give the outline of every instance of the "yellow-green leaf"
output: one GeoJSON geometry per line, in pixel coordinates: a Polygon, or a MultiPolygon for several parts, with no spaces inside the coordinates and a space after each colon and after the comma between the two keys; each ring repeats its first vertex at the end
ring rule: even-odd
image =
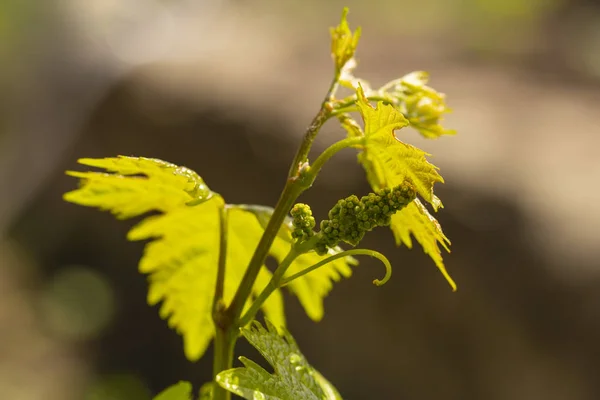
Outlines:
{"type": "Polygon", "coordinates": [[[155,305],[162,301],[159,312],[162,319],[168,319],[168,325],[184,337],[184,353],[191,360],[197,360],[202,356],[214,334],[211,313],[215,287],[218,261],[220,224],[219,219],[219,208],[224,204],[220,198],[216,196],[210,200],[193,207],[182,207],[160,216],[150,217],[132,229],[127,236],[129,240],[157,239],[147,244],[139,266],[139,271],[149,275],[148,304],[155,305]]]}
{"type": "Polygon", "coordinates": [[[68,171],[67,174],[81,179],[81,188],[67,193],[63,196],[66,201],[86,206],[97,207],[111,212],[120,219],[130,218],[154,210],[165,212],[191,201],[203,201],[212,194],[201,178],[194,172],[184,167],[179,167],[173,164],[156,159],[139,157],[130,157],[121,156],[113,158],[96,159],[84,158],[77,161],[82,164],[100,168],[113,173],[99,172],[86,172],[68,171]]]}
{"type": "MultiPolygon", "coordinates": [[[[217,194],[210,191],[199,176],[189,169],[154,159],[126,157],[103,159],[83,159],[79,161],[86,165],[102,168],[113,173],[90,172],[70,172],[69,174],[81,178],[80,188],[66,194],[67,201],[111,211],[119,217],[126,218],[152,211],[162,211],[160,215],[148,217],[132,229],[127,236],[131,240],[155,239],[147,244],[139,265],[139,271],[149,275],[148,304],[155,305],[162,301],[159,313],[163,319],[167,319],[170,326],[183,336],[185,354],[191,360],[196,360],[202,356],[214,334],[212,311],[220,245],[220,211],[225,205],[223,199],[217,194]]],[[[242,210],[229,210],[227,262],[223,301],[230,302],[263,231],[253,214],[242,210]]],[[[281,327],[285,325],[282,296],[280,291],[275,291],[263,306],[266,315],[281,327]]],[[[253,290],[253,295],[260,293],[272,276],[264,266],[259,274],[253,290]]]]}
{"type": "MultiPolygon", "coordinates": [[[[151,217],[132,229],[127,237],[131,240],[157,239],[147,245],[140,266],[140,272],[149,274],[150,286],[148,296],[149,304],[154,305],[161,301],[160,316],[169,320],[169,325],[183,335],[185,355],[191,360],[197,360],[202,356],[215,333],[211,317],[218,263],[220,222],[219,217],[220,208],[224,206],[222,199],[215,195],[210,200],[193,207],[186,206],[157,217],[151,217]]],[[[229,214],[227,260],[223,300],[228,304],[232,298],[239,284],[262,232],[262,229],[253,215],[242,210],[230,209],[229,214]]],[[[285,325],[281,292],[276,291],[263,306],[266,314],[281,326],[285,325]]],[[[257,296],[270,279],[271,273],[263,266],[252,293],[257,296]]]]}
{"type": "Polygon", "coordinates": [[[451,111],[447,106],[445,102],[445,95],[426,85],[429,79],[429,75],[425,72],[421,71],[416,71],[406,75],[400,79],[390,92],[391,95],[399,99],[399,109],[406,117],[410,121],[410,125],[420,132],[423,137],[431,139],[437,138],[443,135],[453,135],[457,132],[453,130],[445,129],[441,124],[444,114],[451,111]]]}
{"type": "Polygon", "coordinates": [[[356,58],[352,57],[346,62],[344,66],[340,72],[340,76],[338,81],[341,86],[351,89],[355,92],[360,85],[367,92],[371,90],[371,87],[368,81],[358,78],[354,76],[353,71],[356,68],[357,64],[356,58]]]}
{"type": "Polygon", "coordinates": [[[259,365],[246,357],[238,357],[244,367],[225,370],[216,375],[216,381],[220,386],[248,400],[340,400],[341,396],[335,387],[311,366],[303,355],[291,334],[286,330],[280,331],[265,318],[266,328],[257,321],[253,321],[248,328],[242,329],[242,334],[248,341],[264,358],[271,365],[273,372],[269,372],[259,365]]]}
{"type": "Polygon", "coordinates": [[[345,64],[353,57],[360,37],[361,29],[359,26],[353,34],[350,29],[346,18],[348,13],[348,8],[344,8],[340,24],[336,27],[330,29],[332,38],[331,45],[331,53],[335,63],[336,68],[339,72],[344,68],[345,64]]]}
{"type": "MultiPolygon", "coordinates": [[[[393,130],[405,127],[408,122],[393,106],[379,102],[376,109],[367,102],[361,87],[358,91],[358,106],[364,121],[364,130],[365,142],[363,150],[358,157],[366,172],[368,181],[375,190],[395,187],[406,179],[412,181],[418,193],[437,210],[442,204],[439,198],[433,194],[433,187],[436,182],[444,182],[436,168],[426,160],[426,153],[397,139],[393,130]]],[[[392,217],[391,226],[398,244],[403,243],[411,249],[412,245],[410,234],[414,235],[416,239],[440,270],[453,289],[456,290],[456,284],[448,274],[444,265],[439,244],[448,251],[450,242],[443,233],[439,224],[419,199],[415,200],[392,217]]]]}
{"type": "Polygon", "coordinates": [[[379,102],[375,109],[365,97],[362,88],[359,87],[357,104],[364,121],[364,146],[360,161],[367,170],[371,183],[375,180],[379,183],[379,187],[392,187],[400,185],[406,180],[410,180],[419,194],[427,201],[432,203],[434,199],[433,194],[433,187],[436,182],[443,182],[443,178],[439,174],[436,167],[426,160],[427,153],[411,145],[402,142],[395,136],[395,130],[400,129],[408,125],[406,118],[391,105],[379,102]]]}
{"type": "Polygon", "coordinates": [[[444,265],[441,253],[440,245],[449,252],[450,241],[443,232],[437,220],[432,216],[424,205],[416,198],[412,203],[392,216],[391,227],[398,245],[405,244],[408,248],[412,248],[411,233],[422,247],[425,253],[429,255],[453,289],[456,290],[456,284],[448,273],[444,265]]]}
{"type": "Polygon", "coordinates": [[[184,381],[180,381],[179,383],[175,384],[164,390],[156,396],[153,400],[192,400],[192,386],[190,382],[184,381]]]}

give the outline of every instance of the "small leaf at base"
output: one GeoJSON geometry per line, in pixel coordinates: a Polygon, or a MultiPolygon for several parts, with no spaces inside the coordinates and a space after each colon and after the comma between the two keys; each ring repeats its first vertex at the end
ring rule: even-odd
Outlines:
{"type": "Polygon", "coordinates": [[[155,396],[153,400],[192,400],[192,386],[190,382],[184,381],[180,381],[180,382],[171,386],[155,396]]]}
{"type": "Polygon", "coordinates": [[[244,367],[227,370],[218,374],[216,380],[222,387],[246,399],[283,400],[295,400],[299,399],[314,400],[340,400],[341,398],[337,390],[312,367],[308,363],[300,351],[295,341],[286,330],[281,336],[275,327],[266,319],[267,330],[255,320],[249,328],[242,329],[242,334],[261,354],[274,369],[275,373],[271,374],[254,362],[244,357],[239,357],[244,367]]]}

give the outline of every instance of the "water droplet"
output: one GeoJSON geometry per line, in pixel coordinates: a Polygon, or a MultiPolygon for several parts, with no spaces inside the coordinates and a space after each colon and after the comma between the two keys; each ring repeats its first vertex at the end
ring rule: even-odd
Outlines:
{"type": "Polygon", "coordinates": [[[299,355],[295,353],[291,353],[289,357],[289,360],[291,364],[297,364],[301,362],[302,361],[302,357],[299,355]]]}

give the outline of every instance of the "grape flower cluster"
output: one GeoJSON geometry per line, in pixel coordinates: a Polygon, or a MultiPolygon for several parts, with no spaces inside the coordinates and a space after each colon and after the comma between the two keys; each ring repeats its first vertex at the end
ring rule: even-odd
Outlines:
{"type": "MultiPolygon", "coordinates": [[[[390,225],[392,215],[406,206],[416,197],[414,186],[407,181],[402,184],[390,189],[386,188],[359,198],[355,194],[340,200],[328,213],[329,218],[320,222],[320,231],[314,239],[316,252],[321,255],[326,254],[329,248],[333,248],[341,241],[356,247],[366,233],[377,227],[390,225]]],[[[291,211],[292,221],[292,236],[300,242],[311,238],[316,234],[313,230],[315,221],[309,206],[305,204],[299,203],[294,206],[291,211]]]]}
{"type": "Polygon", "coordinates": [[[290,212],[292,219],[292,237],[300,242],[304,241],[316,234],[313,229],[315,226],[315,221],[310,208],[307,204],[298,203],[293,206],[290,212]]]}

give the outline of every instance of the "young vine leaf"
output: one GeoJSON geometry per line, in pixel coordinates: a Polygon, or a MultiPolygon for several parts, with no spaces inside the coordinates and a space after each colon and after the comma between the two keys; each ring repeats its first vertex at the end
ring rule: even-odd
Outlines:
{"type": "Polygon", "coordinates": [[[215,382],[211,381],[202,385],[199,392],[199,399],[197,400],[212,400],[214,396],[214,388],[216,384],[215,382]]]}
{"type": "Polygon", "coordinates": [[[445,129],[441,124],[441,120],[444,114],[451,111],[445,104],[445,95],[426,85],[429,79],[429,74],[423,71],[417,71],[408,74],[396,81],[386,87],[384,95],[390,96],[398,103],[397,107],[402,114],[409,120],[411,126],[417,130],[424,137],[430,139],[438,138],[443,135],[453,135],[457,132],[453,130],[445,129]]]}
{"type": "MultiPolygon", "coordinates": [[[[94,172],[68,174],[82,178],[80,188],[68,193],[64,197],[67,201],[108,210],[122,218],[132,217],[152,210],[163,211],[160,215],[148,217],[129,231],[128,240],[155,239],[147,244],[139,265],[139,271],[149,275],[148,304],[154,305],[162,301],[159,313],[184,338],[184,350],[188,359],[195,361],[203,355],[214,334],[212,319],[212,310],[218,265],[220,242],[220,211],[225,205],[222,197],[211,191],[197,175],[191,171],[159,160],[129,157],[83,160],[85,164],[107,169],[114,174],[94,172]],[[140,194],[140,188],[145,188],[149,199],[140,194]],[[158,186],[161,190],[155,197],[152,192],[158,186]],[[183,178],[177,171],[185,171],[183,178]],[[191,201],[197,205],[190,206],[191,201]]],[[[263,231],[262,228],[251,213],[232,210],[228,222],[227,264],[223,298],[226,303],[231,300],[263,231]]],[[[275,291],[263,306],[266,315],[280,325],[285,325],[281,292],[275,291]]],[[[270,280],[272,274],[263,266],[253,289],[253,294],[258,295],[270,280]]]]}
{"type": "Polygon", "coordinates": [[[111,173],[67,171],[67,174],[81,179],[85,184],[77,190],[65,194],[64,199],[70,202],[86,206],[95,207],[112,212],[118,219],[127,219],[154,210],[165,212],[181,206],[191,201],[203,201],[209,198],[212,194],[201,178],[194,172],[184,167],[179,167],[173,164],[156,159],[140,157],[121,157],[98,159],[85,158],[77,160],[81,164],[103,169],[111,173]]]}
{"type": "Polygon", "coordinates": [[[426,160],[427,153],[411,145],[402,142],[395,136],[395,130],[405,127],[410,123],[402,114],[391,105],[379,102],[376,108],[371,105],[364,95],[363,89],[359,87],[357,104],[364,121],[364,143],[361,157],[363,165],[370,170],[371,175],[376,176],[382,187],[389,188],[400,185],[407,180],[411,181],[419,195],[429,202],[433,203],[433,187],[436,182],[443,182],[443,178],[439,174],[436,167],[426,160]]]}
{"type": "Polygon", "coordinates": [[[265,319],[266,329],[257,321],[253,321],[250,327],[242,329],[242,334],[252,346],[256,348],[266,360],[274,368],[274,374],[270,373],[254,362],[244,357],[238,357],[245,367],[226,370],[218,374],[216,378],[217,383],[226,389],[246,399],[283,400],[295,400],[299,399],[314,400],[341,400],[339,392],[310,365],[300,351],[294,339],[285,329],[281,336],[274,325],[265,319]]]}
{"type": "MultiPolygon", "coordinates": [[[[194,400],[192,393],[192,386],[190,382],[185,381],[181,381],[167,388],[152,399],[155,400],[194,400]]],[[[198,400],[213,400],[213,388],[216,384],[212,381],[206,383],[200,388],[198,400]]]]}
{"type": "Polygon", "coordinates": [[[456,284],[449,275],[444,265],[439,244],[448,252],[450,252],[449,246],[450,242],[443,232],[439,223],[429,212],[419,199],[416,199],[404,209],[392,216],[391,227],[397,244],[405,244],[408,248],[412,248],[411,232],[421,245],[425,253],[429,255],[454,290],[456,290],[456,284]]]}
{"type": "Polygon", "coordinates": [[[192,400],[192,387],[191,383],[185,381],[181,381],[175,384],[164,390],[156,396],[155,396],[153,400],[192,400]]]}
{"type": "MultiPolygon", "coordinates": [[[[438,168],[428,162],[426,158],[428,154],[418,148],[404,143],[396,137],[395,130],[408,126],[409,122],[393,105],[378,102],[376,109],[370,104],[360,86],[357,91],[357,104],[364,123],[364,131],[359,131],[364,137],[364,142],[358,158],[366,172],[368,181],[374,189],[391,188],[407,180],[411,181],[419,195],[433,206],[435,210],[442,206],[441,202],[433,192],[434,183],[444,181],[437,171],[438,168]]],[[[391,226],[398,244],[403,243],[410,248],[412,244],[409,233],[412,233],[423,248],[426,254],[430,256],[453,289],[456,290],[456,285],[445,269],[438,242],[448,251],[450,242],[443,233],[439,224],[419,200],[415,200],[392,217],[391,226]]],[[[354,124],[351,129],[347,128],[349,137],[355,137],[358,133],[354,124]]]]}
{"type": "Polygon", "coordinates": [[[360,27],[357,28],[353,34],[350,29],[347,20],[348,8],[344,8],[343,11],[340,24],[334,28],[331,28],[331,53],[335,63],[336,71],[341,72],[347,62],[353,58],[360,37],[361,31],[360,27]]]}

